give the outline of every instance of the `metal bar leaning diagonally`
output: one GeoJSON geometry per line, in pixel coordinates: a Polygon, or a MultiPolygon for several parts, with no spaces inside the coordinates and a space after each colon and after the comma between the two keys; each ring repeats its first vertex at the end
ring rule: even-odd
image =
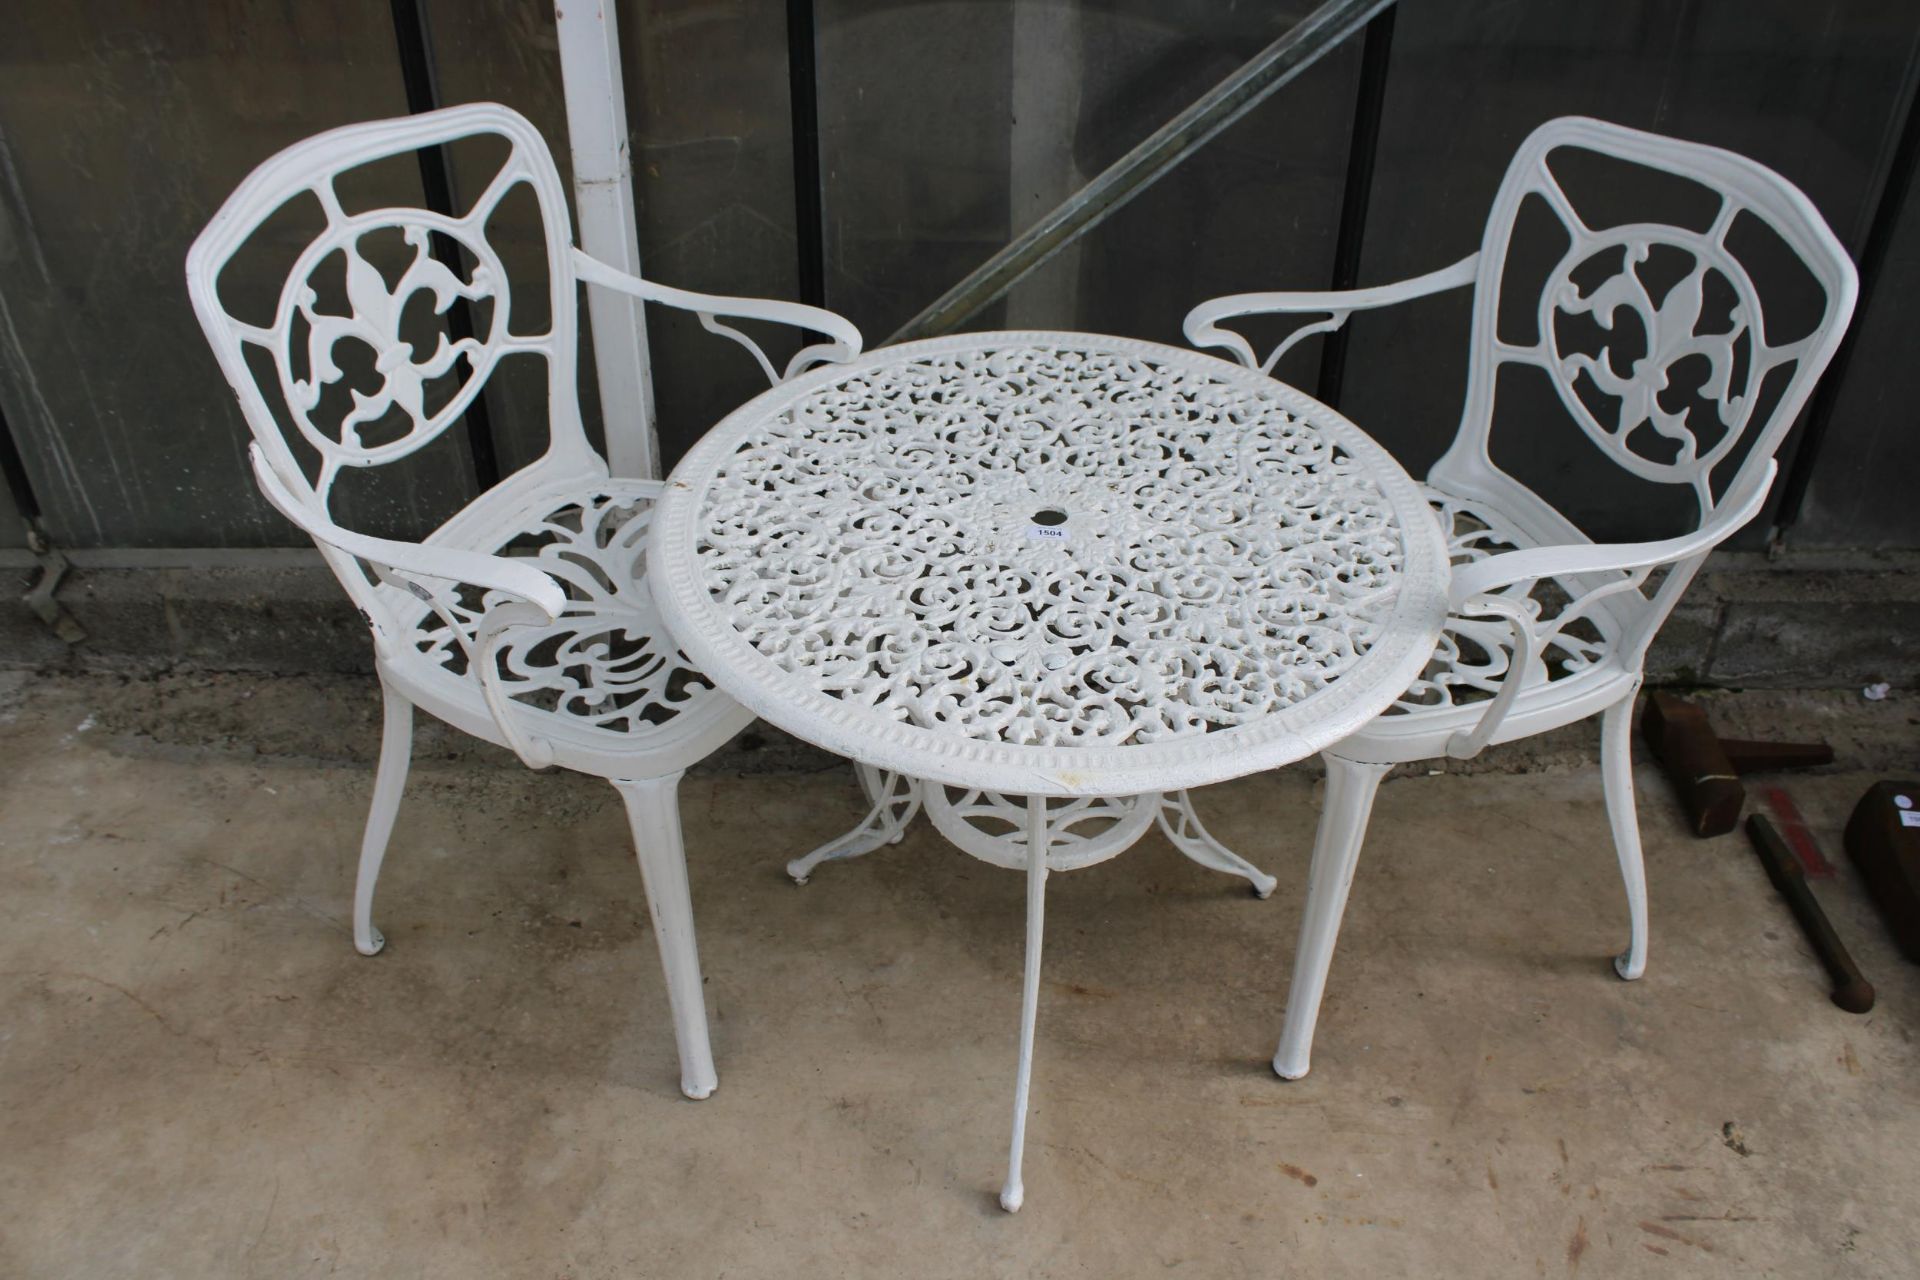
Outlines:
{"type": "Polygon", "coordinates": [[[1395,0],[1326,0],[1308,16],[1043,217],[890,336],[890,344],[951,332],[1070,242],[1087,232],[1366,24],[1395,0]]]}

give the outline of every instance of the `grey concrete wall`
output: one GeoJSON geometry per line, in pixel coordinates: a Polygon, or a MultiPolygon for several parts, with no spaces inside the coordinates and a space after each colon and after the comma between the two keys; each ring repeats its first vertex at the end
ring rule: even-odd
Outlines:
{"type": "MultiPolygon", "coordinates": [[[[297,537],[255,493],[245,461],[246,428],[189,308],[183,268],[188,245],[242,177],[274,152],[328,128],[407,112],[390,6],[381,0],[347,0],[332,6],[206,5],[180,0],[92,0],[72,5],[11,6],[0,46],[0,407],[19,446],[49,533],[63,547],[276,547],[297,537]]],[[[796,285],[784,19],[775,0],[700,5],[678,0],[625,0],[619,7],[643,255],[649,277],[699,291],[793,297],[796,285]]],[[[443,101],[500,100],[535,120],[566,173],[568,156],[551,0],[428,0],[443,101]]],[[[675,457],[720,415],[765,385],[751,359],[689,318],[656,314],[651,333],[662,439],[675,457]]],[[[361,532],[414,537],[435,527],[472,493],[473,465],[463,454],[436,461],[433,483],[387,485],[341,518],[361,532]]],[[[498,453],[510,469],[546,448],[544,379],[507,361],[487,389],[498,453]]],[[[241,258],[225,278],[227,288],[276,297],[289,258],[241,258]]],[[[541,230],[509,211],[502,249],[513,273],[542,257],[541,230]]],[[[417,170],[404,158],[369,175],[382,203],[419,203],[417,170]]],[[[495,152],[454,147],[454,186],[470,197],[490,174],[495,152]]],[[[19,546],[18,522],[0,505],[0,546],[19,546]]],[[[524,310],[536,291],[515,293],[524,310]]]]}
{"type": "Polygon", "coordinates": [[[1791,553],[1773,561],[1759,553],[1723,552],[1712,558],[1665,627],[1650,656],[1649,675],[1655,681],[1732,687],[1847,688],[1883,681],[1908,689],[1920,680],[1920,556],[1913,553],[1791,553]]]}
{"type": "MultiPolygon", "coordinates": [[[[296,674],[371,672],[371,648],[362,623],[317,555],[306,550],[81,553],[58,596],[88,632],[87,641],[70,648],[53,637],[17,599],[31,575],[23,552],[0,552],[10,588],[0,610],[0,667],[46,667],[144,674],[176,669],[228,670],[296,674]]],[[[1723,553],[1711,560],[1666,627],[1649,658],[1649,678],[1661,683],[1768,688],[1853,688],[1884,680],[1904,689],[1920,685],[1920,553],[1797,553],[1773,562],[1756,553],[1723,553]]]]}

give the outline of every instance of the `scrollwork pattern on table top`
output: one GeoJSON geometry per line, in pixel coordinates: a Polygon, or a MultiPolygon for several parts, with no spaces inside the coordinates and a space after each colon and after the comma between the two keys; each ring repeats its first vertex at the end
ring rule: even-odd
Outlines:
{"type": "Polygon", "coordinates": [[[1368,471],[1327,436],[1252,383],[1116,351],[1014,346],[949,350],[858,370],[825,384],[748,433],[705,488],[695,526],[701,580],[728,626],[775,666],[840,699],[913,724],[1007,745],[1103,747],[1160,741],[1238,726],[1299,703],[1334,683],[1370,648],[1392,611],[1405,551],[1392,506],[1368,471]]]}

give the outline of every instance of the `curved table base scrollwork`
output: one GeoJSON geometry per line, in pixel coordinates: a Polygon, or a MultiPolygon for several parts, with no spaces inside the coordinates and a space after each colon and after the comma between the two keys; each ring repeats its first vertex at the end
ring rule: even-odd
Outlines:
{"type": "MultiPolygon", "coordinates": [[[[871,808],[861,822],[847,833],[788,863],[786,871],[798,884],[805,884],[820,863],[863,855],[886,845],[899,843],[916,814],[923,809],[936,829],[958,848],[976,858],[1007,869],[1024,870],[1028,864],[1026,828],[1032,797],[943,786],[859,763],[856,772],[871,808]]],[[[1246,879],[1257,897],[1270,897],[1278,881],[1220,843],[1202,824],[1186,790],[1174,792],[1112,797],[1055,797],[1045,799],[1049,837],[1047,859],[1049,872],[1069,871],[1103,862],[1127,850],[1155,824],[1180,853],[1206,868],[1246,879]]]]}

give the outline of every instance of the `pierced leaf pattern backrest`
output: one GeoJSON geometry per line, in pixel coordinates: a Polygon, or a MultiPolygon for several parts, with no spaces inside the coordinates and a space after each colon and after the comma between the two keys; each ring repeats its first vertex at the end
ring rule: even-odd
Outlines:
{"type": "MultiPolygon", "coordinates": [[[[1729,152],[1578,118],[1549,122],[1525,141],[1507,172],[1487,228],[1474,312],[1474,354],[1462,438],[1433,476],[1485,494],[1495,486],[1470,473],[1490,467],[1487,441],[1500,366],[1533,365],[1546,373],[1571,420],[1610,461],[1643,480],[1692,487],[1703,517],[1745,479],[1763,470],[1837,344],[1852,306],[1852,269],[1838,243],[1805,196],[1778,175],[1729,152]],[[1696,184],[1718,198],[1718,208],[1704,228],[1650,221],[1603,224],[1575,205],[1555,168],[1571,153],[1583,151],[1645,167],[1696,184]],[[1743,214],[1757,219],[1792,251],[1824,296],[1824,312],[1809,332],[1777,342],[1768,327],[1767,299],[1729,235],[1743,214]],[[1501,287],[1521,210],[1530,202],[1545,206],[1565,233],[1568,244],[1540,289],[1531,342],[1503,337],[1500,327],[1501,287]],[[1761,395],[1770,374],[1785,367],[1784,390],[1761,395]],[[1731,458],[1739,463],[1732,475],[1715,470],[1731,458]],[[1583,328],[1587,342],[1569,338],[1583,328]]],[[[1500,485],[1518,485],[1502,473],[1500,485]]]]}
{"type": "Polygon", "coordinates": [[[343,221],[314,243],[286,285],[273,351],[282,389],[299,430],[331,468],[378,464],[410,455],[434,439],[467,410],[502,352],[511,295],[504,270],[485,239],[467,239],[452,220],[384,211],[369,218],[343,221]],[[494,303],[484,334],[453,340],[443,327],[434,350],[423,352],[401,334],[402,317],[420,293],[431,295],[433,315],[445,317],[457,299],[494,303]],[[372,393],[349,389],[350,402],[332,423],[315,420],[329,386],[344,381],[338,348],[355,342],[370,350],[381,385],[372,393]],[[399,228],[414,257],[391,287],[380,269],[361,255],[362,242],[372,231],[399,228]],[[336,253],[344,257],[347,304],[344,314],[323,304],[310,275],[336,253]],[[475,264],[467,281],[430,254],[431,231],[451,235],[475,264]],[[440,408],[430,412],[425,402],[429,384],[460,376],[460,385],[440,408]],[[370,430],[392,418],[396,409],[409,423],[396,438],[382,440],[370,430]],[[464,358],[465,377],[457,371],[464,358]]]}
{"type": "Polygon", "coordinates": [[[575,405],[576,320],[569,223],[558,173],[540,135],[518,114],[490,103],[335,130],[290,148],[264,164],[236,191],[194,247],[188,270],[194,300],[257,439],[289,486],[307,490],[322,509],[341,470],[394,463],[432,444],[467,412],[502,358],[523,351],[548,362],[550,454],[578,462],[592,457],[575,405]],[[342,203],[338,181],[352,170],[473,135],[492,135],[507,142],[505,157],[469,209],[457,217],[405,205],[350,211],[342,203]],[[229,312],[219,298],[219,272],[275,212],[306,195],[316,200],[326,225],[301,251],[285,281],[270,325],[252,325],[229,312]],[[488,229],[502,202],[522,185],[532,188],[544,227],[549,321],[542,332],[515,331],[511,279],[488,229]],[[249,347],[269,355],[278,387],[265,387],[245,355],[249,347]],[[475,332],[456,338],[447,321],[453,306],[465,300],[475,332]],[[283,432],[282,420],[319,462],[303,469],[283,432]],[[436,238],[455,249],[453,256],[434,253],[436,238]],[[265,397],[277,391],[281,416],[265,397]]]}

